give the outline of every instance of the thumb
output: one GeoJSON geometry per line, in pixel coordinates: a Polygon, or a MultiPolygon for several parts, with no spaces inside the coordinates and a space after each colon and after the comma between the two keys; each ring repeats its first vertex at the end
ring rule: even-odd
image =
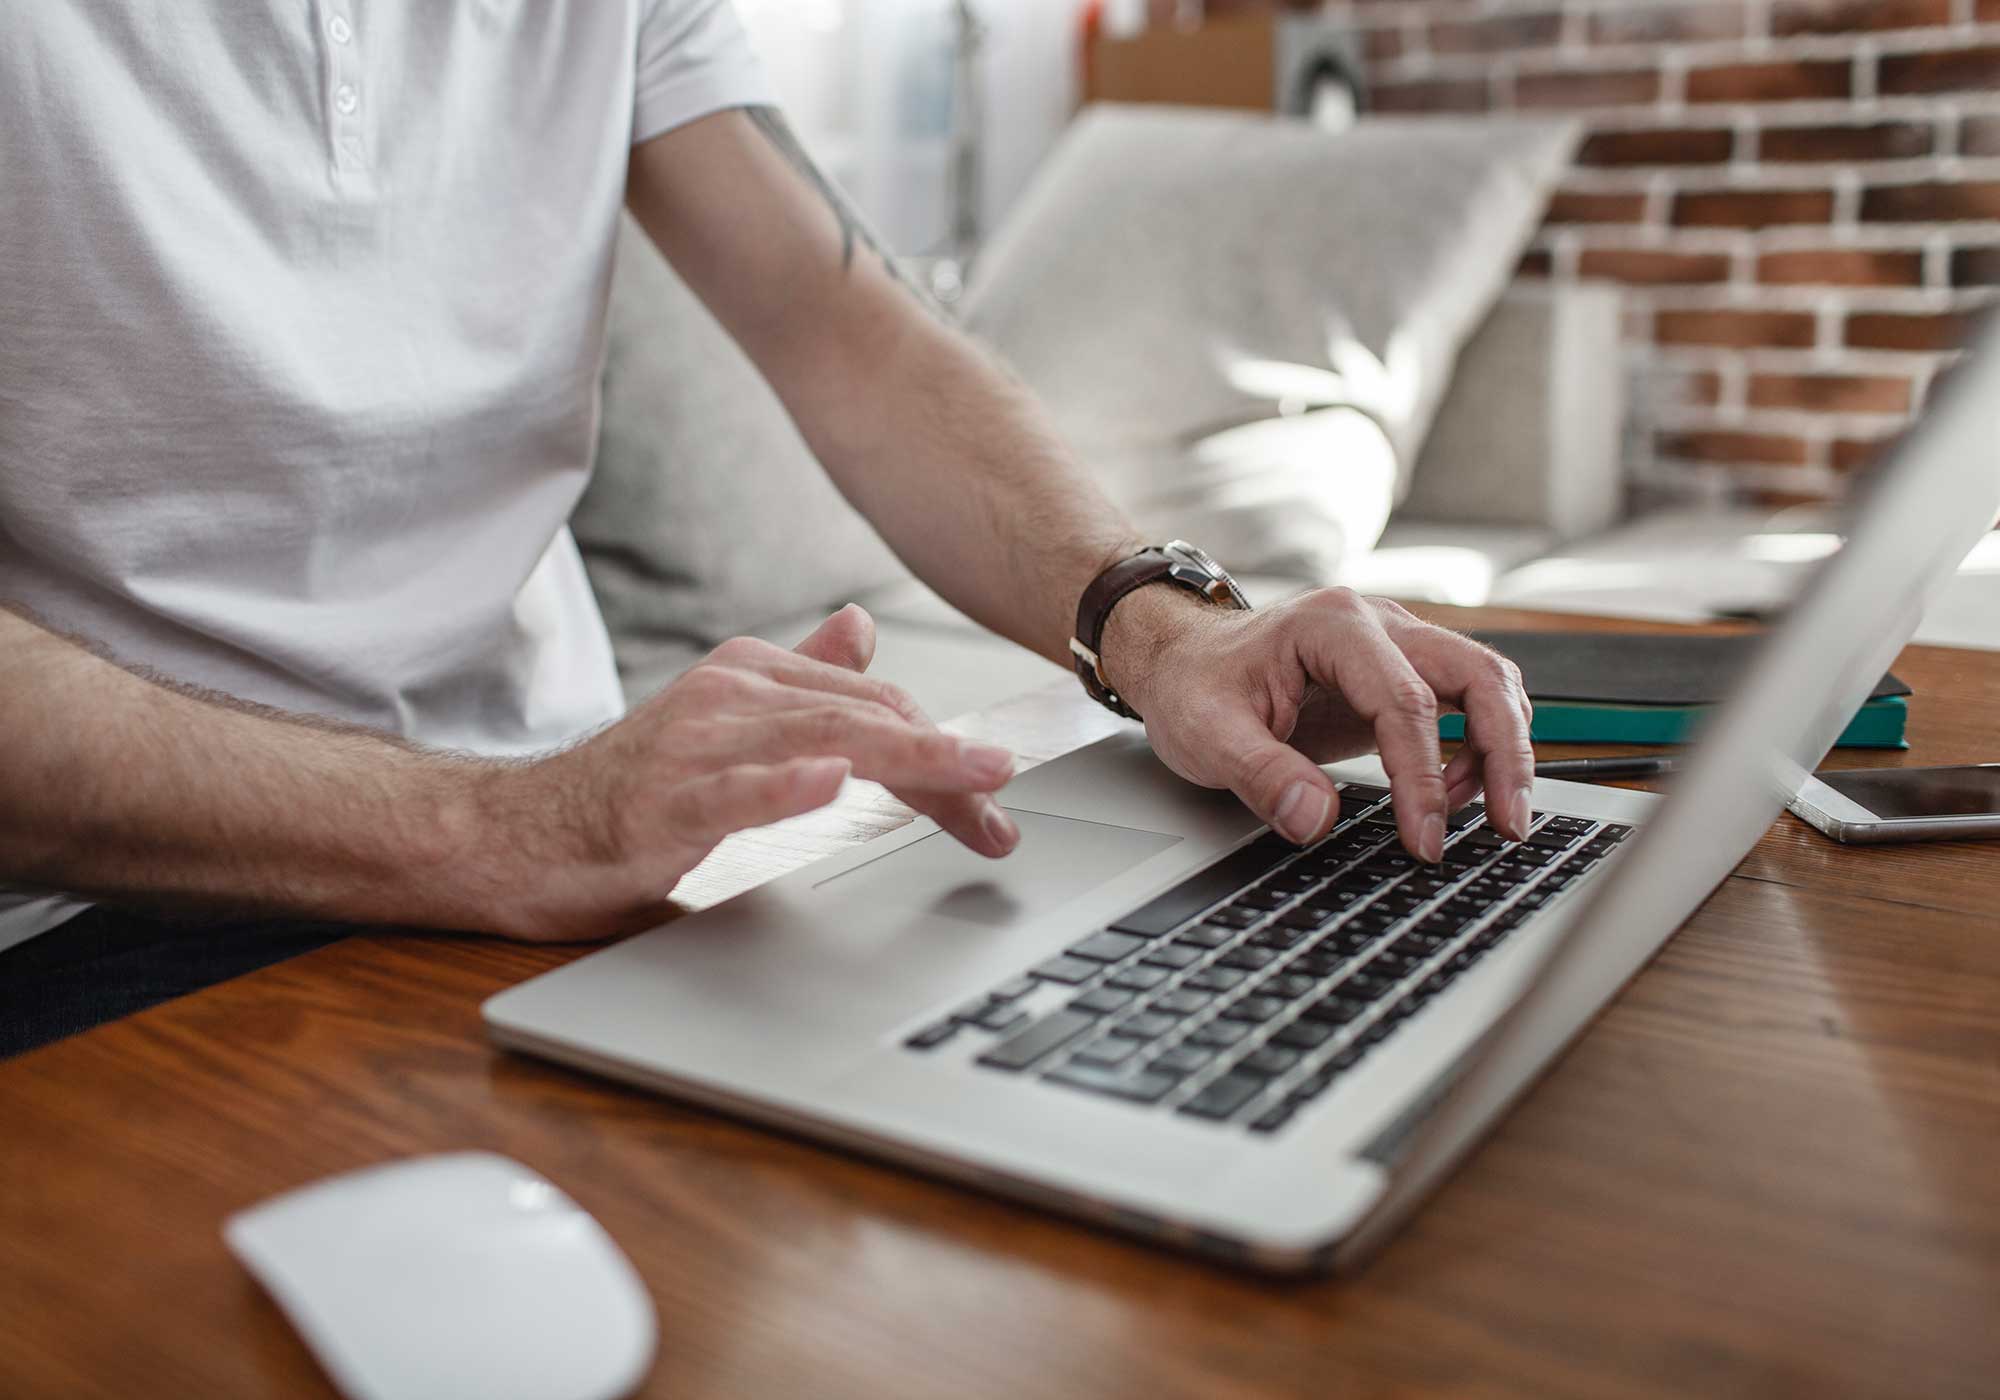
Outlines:
{"type": "Polygon", "coordinates": [[[1324,836],[1338,817],[1339,801],[1335,784],[1317,765],[1289,744],[1276,739],[1249,714],[1217,726],[1211,737],[1223,762],[1219,777],[1256,814],[1294,844],[1304,846],[1324,836]]]}
{"type": "Polygon", "coordinates": [[[793,649],[800,655],[858,672],[866,670],[874,655],[876,631],[872,617],[857,604],[850,603],[832,615],[793,649]]]}
{"type": "Polygon", "coordinates": [[[738,765],[676,785],[665,797],[665,816],[669,828],[679,840],[706,847],[735,832],[777,821],[822,807],[835,798],[852,765],[846,758],[808,758],[775,765],[738,765]]]}

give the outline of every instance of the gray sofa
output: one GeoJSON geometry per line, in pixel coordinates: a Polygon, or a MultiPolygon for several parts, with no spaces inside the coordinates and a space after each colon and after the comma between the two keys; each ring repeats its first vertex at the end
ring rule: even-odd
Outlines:
{"type": "MultiPolygon", "coordinates": [[[[1373,551],[1350,560],[1337,581],[1408,599],[1449,602],[1472,596],[1512,569],[1610,525],[1621,511],[1619,442],[1623,383],[1618,354],[1619,297],[1607,287],[1581,286],[1518,289],[1502,297],[1461,356],[1406,498],[1373,551]]],[[[785,644],[798,640],[830,610],[852,600],[871,610],[880,628],[875,672],[909,690],[931,715],[943,719],[1058,678],[1050,663],[979,628],[911,577],[848,593],[830,594],[808,609],[760,619],[741,630],[785,644]]],[[[632,624],[628,612],[606,607],[629,698],[637,700],[670,680],[705,651],[711,637],[693,632],[677,637],[632,624]]],[[[702,522],[714,537],[749,556],[759,549],[759,510],[702,522]]],[[[599,593],[630,587],[586,530],[579,531],[599,593]]],[[[1253,600],[1280,596],[1319,580],[1255,575],[1246,581],[1253,600]]],[[[591,489],[600,498],[610,489],[600,480],[591,489]]]]}
{"type": "MultiPolygon", "coordinates": [[[[1620,513],[1622,391],[1617,294],[1597,285],[1504,287],[1519,247],[1533,230],[1575,133],[1546,123],[1380,124],[1330,142],[1304,128],[1238,117],[1098,108],[1081,118],[973,271],[963,321],[1041,392],[1090,467],[1151,535],[1183,535],[1211,548],[1242,575],[1254,600],[1329,581],[1415,600],[1479,601],[1507,571],[1611,524],[1620,513]]],[[[1051,664],[977,628],[909,575],[830,484],[756,371],[629,222],[614,275],[598,471],[572,520],[632,698],[653,692],[726,636],[747,633],[790,644],[841,603],[860,601],[880,624],[876,669],[942,719],[1060,677],[1051,664]]]]}

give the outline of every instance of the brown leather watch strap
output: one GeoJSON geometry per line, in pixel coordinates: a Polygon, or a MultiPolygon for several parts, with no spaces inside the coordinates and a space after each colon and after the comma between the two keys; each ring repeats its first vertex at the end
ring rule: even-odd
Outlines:
{"type": "Polygon", "coordinates": [[[1148,548],[1107,568],[1092,581],[1080,598],[1073,644],[1078,675],[1089,694],[1114,712],[1129,718],[1140,718],[1110,686],[1101,671],[1100,657],[1103,631],[1113,606],[1131,591],[1166,577],[1173,567],[1174,560],[1160,548],[1148,548]]]}

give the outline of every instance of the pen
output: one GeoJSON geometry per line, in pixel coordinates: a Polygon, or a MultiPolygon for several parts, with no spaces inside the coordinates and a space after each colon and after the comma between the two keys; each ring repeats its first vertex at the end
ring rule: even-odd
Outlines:
{"type": "Polygon", "coordinates": [[[1535,763],[1534,772],[1539,777],[1589,780],[1593,779],[1646,777],[1671,773],[1679,766],[1680,760],[1676,755],[1657,754],[1611,757],[1553,760],[1535,763]]]}

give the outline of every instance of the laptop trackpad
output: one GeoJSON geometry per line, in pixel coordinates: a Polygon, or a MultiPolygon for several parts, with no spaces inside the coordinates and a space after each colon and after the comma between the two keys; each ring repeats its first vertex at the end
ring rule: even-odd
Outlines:
{"type": "Polygon", "coordinates": [[[1014,925],[1055,910],[1179,842],[1180,836],[1010,809],[1021,830],[1021,842],[1013,853],[997,862],[971,852],[941,831],[820,883],[815,889],[862,902],[871,907],[908,909],[998,927],[1014,925]]]}

